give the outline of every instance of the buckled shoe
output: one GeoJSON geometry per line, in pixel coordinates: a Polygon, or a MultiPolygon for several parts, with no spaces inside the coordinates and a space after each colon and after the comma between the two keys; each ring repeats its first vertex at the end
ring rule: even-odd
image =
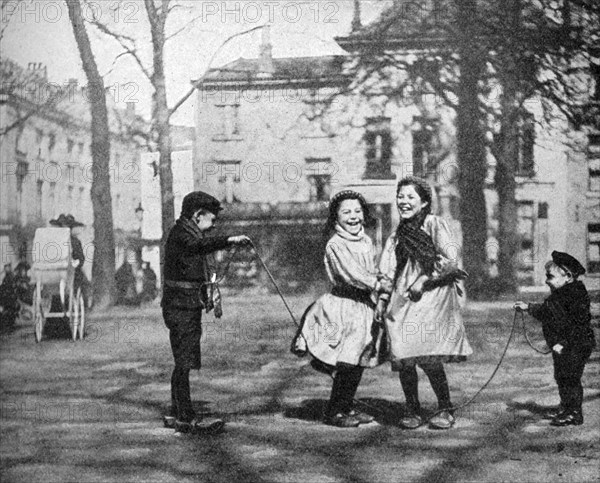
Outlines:
{"type": "Polygon", "coordinates": [[[411,411],[404,415],[400,421],[399,424],[402,428],[411,430],[420,427],[423,421],[420,415],[416,413],[411,411]]]}
{"type": "Polygon", "coordinates": [[[445,410],[440,413],[435,415],[434,417],[430,419],[429,424],[430,429],[436,429],[443,430],[450,429],[454,425],[455,421],[454,416],[447,410],[445,410]]]}
{"type": "Polygon", "coordinates": [[[175,421],[175,430],[182,433],[201,434],[215,434],[221,431],[225,424],[223,420],[216,418],[208,418],[198,419],[196,418],[189,422],[186,422],[178,420],[175,421]]]}
{"type": "Polygon", "coordinates": [[[361,424],[368,424],[374,421],[375,419],[374,417],[366,413],[356,410],[352,409],[348,414],[348,416],[352,417],[358,420],[360,425],[361,424]]]}
{"type": "Polygon", "coordinates": [[[554,426],[582,425],[584,421],[583,416],[581,411],[565,411],[554,418],[550,423],[553,427],[554,426]]]}
{"type": "Polygon", "coordinates": [[[360,423],[359,419],[355,417],[348,414],[338,413],[332,416],[325,416],[323,421],[325,424],[342,428],[351,428],[358,427],[360,423]]]}

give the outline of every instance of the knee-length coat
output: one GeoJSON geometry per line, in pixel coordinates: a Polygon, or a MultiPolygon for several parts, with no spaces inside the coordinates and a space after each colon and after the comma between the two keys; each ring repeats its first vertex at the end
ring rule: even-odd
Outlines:
{"type": "Polygon", "coordinates": [[[301,331],[311,355],[324,364],[335,367],[340,364],[369,367],[379,364],[377,347],[365,357],[365,351],[371,344],[378,344],[378,340],[373,340],[372,328],[374,313],[374,305],[371,299],[377,283],[377,272],[375,260],[376,253],[371,239],[362,231],[357,235],[353,235],[337,226],[336,233],[327,243],[324,260],[328,277],[333,285],[332,292],[323,295],[305,312],[301,331]]]}
{"type": "MultiPolygon", "coordinates": [[[[420,300],[412,302],[407,295],[407,291],[420,275],[424,273],[418,261],[409,258],[401,273],[396,276],[396,259],[395,250],[397,242],[395,233],[387,241],[381,256],[379,267],[381,273],[396,281],[394,286],[386,312],[385,319],[392,368],[397,369],[406,363],[425,362],[433,358],[448,362],[464,360],[472,351],[466,336],[462,317],[460,311],[458,289],[454,282],[433,288],[424,292],[420,300]]],[[[458,245],[454,239],[446,221],[434,215],[427,215],[421,228],[430,235],[438,254],[438,261],[432,278],[436,278],[457,267],[458,245]]]]}

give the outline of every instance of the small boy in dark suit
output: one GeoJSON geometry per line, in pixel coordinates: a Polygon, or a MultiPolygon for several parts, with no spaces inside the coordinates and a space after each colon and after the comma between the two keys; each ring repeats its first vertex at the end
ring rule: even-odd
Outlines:
{"type": "Polygon", "coordinates": [[[585,285],[577,278],[586,272],[578,260],[567,253],[552,251],[552,261],[546,262],[546,283],[550,288],[552,294],[541,304],[516,302],[515,309],[525,311],[542,322],[543,333],[547,344],[551,348],[554,366],[554,376],[558,386],[560,401],[560,405],[555,414],[548,414],[553,418],[550,424],[556,426],[579,425],[583,424],[582,404],[583,400],[583,389],[581,381],[585,365],[595,345],[595,339],[591,324],[590,299],[585,285]]]}

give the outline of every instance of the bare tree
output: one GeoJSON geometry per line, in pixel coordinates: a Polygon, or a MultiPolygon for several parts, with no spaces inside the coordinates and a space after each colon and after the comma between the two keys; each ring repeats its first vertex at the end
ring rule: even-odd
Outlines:
{"type": "MultiPolygon", "coordinates": [[[[64,96],[61,87],[48,83],[44,70],[39,63],[31,63],[26,71],[8,58],[0,56],[0,105],[10,105],[13,111],[8,119],[8,123],[0,128],[0,137],[4,136],[14,129],[19,129],[34,115],[46,109],[52,109],[64,96]]],[[[1,18],[0,31],[0,42],[1,42],[14,14],[19,11],[20,1],[2,0],[0,4],[0,14],[1,18]]]]}
{"type": "Polygon", "coordinates": [[[505,290],[512,291],[516,290],[519,259],[518,204],[516,198],[516,176],[520,174],[526,176],[534,174],[535,166],[529,166],[530,173],[524,172],[518,161],[525,156],[533,157],[533,152],[523,154],[524,137],[528,137],[532,150],[534,127],[523,104],[530,100],[540,100],[543,108],[543,118],[537,121],[545,130],[552,129],[549,125],[561,118],[564,131],[580,129],[585,124],[598,123],[598,113],[596,105],[596,118],[582,116],[590,99],[591,67],[600,63],[600,44],[597,26],[600,21],[600,4],[585,0],[566,0],[562,2],[521,0],[491,3],[482,22],[485,30],[488,56],[491,74],[487,81],[498,82],[500,97],[497,107],[486,106],[492,124],[499,125],[500,129],[491,128],[491,151],[496,159],[495,185],[499,200],[499,277],[505,290]]]}
{"type": "Polygon", "coordinates": [[[384,13],[376,23],[365,27],[350,35],[349,42],[358,39],[357,60],[349,71],[355,77],[349,88],[341,91],[358,90],[368,97],[373,89],[373,79],[377,79],[376,90],[393,101],[404,102],[412,100],[418,104],[420,95],[433,94],[442,103],[457,111],[456,121],[459,176],[460,212],[463,236],[463,256],[465,268],[470,274],[467,287],[471,296],[477,297],[487,278],[486,256],[487,216],[484,193],[487,168],[486,156],[485,115],[479,104],[479,82],[485,69],[485,60],[480,47],[473,39],[478,36],[476,0],[467,0],[443,6],[441,2],[431,2],[430,8],[413,3],[396,3],[384,13]]]}
{"type": "Polygon", "coordinates": [[[88,82],[91,116],[91,152],[93,167],[93,174],[91,190],[91,195],[94,217],[94,259],[92,269],[93,290],[94,304],[102,308],[112,304],[115,296],[115,260],[112,206],[109,164],[110,160],[110,136],[105,89],[103,79],[99,72],[84,22],[79,0],[67,0],[69,17],[84,69],[88,82]]]}
{"type": "MultiPolygon", "coordinates": [[[[163,238],[167,236],[175,219],[171,154],[170,118],[195,91],[195,86],[190,87],[186,94],[174,103],[173,107],[169,108],[167,96],[165,68],[165,49],[168,41],[192,25],[200,16],[192,17],[172,33],[167,34],[167,24],[170,14],[177,9],[185,9],[180,3],[172,0],[143,0],[148,22],[152,47],[152,66],[148,67],[142,58],[138,44],[135,38],[116,31],[111,26],[97,20],[92,22],[100,32],[114,39],[119,43],[124,51],[118,56],[130,56],[134,59],[141,71],[151,84],[153,89],[152,100],[152,133],[150,137],[155,140],[159,156],[159,168],[162,214],[161,222],[163,238]]],[[[220,48],[235,37],[263,27],[255,27],[248,30],[232,35],[225,40],[213,55],[208,64],[210,66],[220,48]]]]}
{"type": "Polygon", "coordinates": [[[363,46],[353,71],[356,83],[367,84],[373,76],[379,76],[391,86],[386,92],[389,96],[402,96],[405,84],[410,83],[418,90],[432,91],[457,113],[457,141],[460,172],[459,185],[465,266],[471,275],[468,285],[472,296],[486,286],[486,240],[487,216],[484,195],[487,167],[486,154],[489,149],[496,159],[495,187],[499,197],[499,286],[508,292],[515,291],[517,280],[519,242],[516,194],[516,180],[525,101],[533,99],[541,100],[546,121],[561,116],[574,129],[585,123],[598,123],[598,106],[588,116],[582,107],[589,89],[581,79],[581,74],[589,76],[590,66],[600,64],[600,37],[596,27],[600,21],[600,4],[592,0],[537,1],[529,0],[492,1],[472,0],[432,0],[421,5],[397,2],[376,23],[357,32],[363,46]],[[398,87],[383,74],[392,65],[406,74],[407,80],[398,87]],[[490,101],[490,92],[501,93],[498,102],[490,101]],[[416,59],[406,62],[408,51],[416,55],[416,59]],[[406,55],[390,55],[395,51],[406,55]]]}

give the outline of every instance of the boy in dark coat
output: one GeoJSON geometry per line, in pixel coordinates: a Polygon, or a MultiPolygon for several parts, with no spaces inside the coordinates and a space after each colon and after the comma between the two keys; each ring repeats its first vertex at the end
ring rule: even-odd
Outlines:
{"type": "Polygon", "coordinates": [[[586,271],[575,258],[567,253],[552,251],[552,261],[546,262],[546,283],[551,289],[551,295],[541,304],[518,302],[514,305],[516,309],[526,311],[541,322],[545,339],[552,352],[554,367],[554,376],[558,386],[560,401],[558,412],[547,415],[553,417],[551,424],[555,426],[578,425],[583,424],[582,404],[583,400],[583,389],[581,381],[585,365],[595,345],[595,339],[591,324],[590,299],[585,285],[577,278],[586,271]]]}
{"type": "Polygon", "coordinates": [[[235,244],[250,243],[250,239],[244,235],[224,237],[206,237],[205,235],[212,227],[221,207],[217,199],[201,191],[188,193],[183,199],[181,216],[169,233],[165,246],[164,283],[162,306],[164,321],[170,332],[170,342],[175,364],[171,380],[171,414],[165,418],[165,425],[181,432],[214,432],[220,430],[224,424],[222,420],[213,418],[200,419],[193,409],[190,395],[189,374],[191,369],[200,369],[201,365],[200,355],[201,319],[202,310],[210,310],[212,301],[208,297],[207,282],[211,281],[206,259],[207,255],[235,244]]]}

